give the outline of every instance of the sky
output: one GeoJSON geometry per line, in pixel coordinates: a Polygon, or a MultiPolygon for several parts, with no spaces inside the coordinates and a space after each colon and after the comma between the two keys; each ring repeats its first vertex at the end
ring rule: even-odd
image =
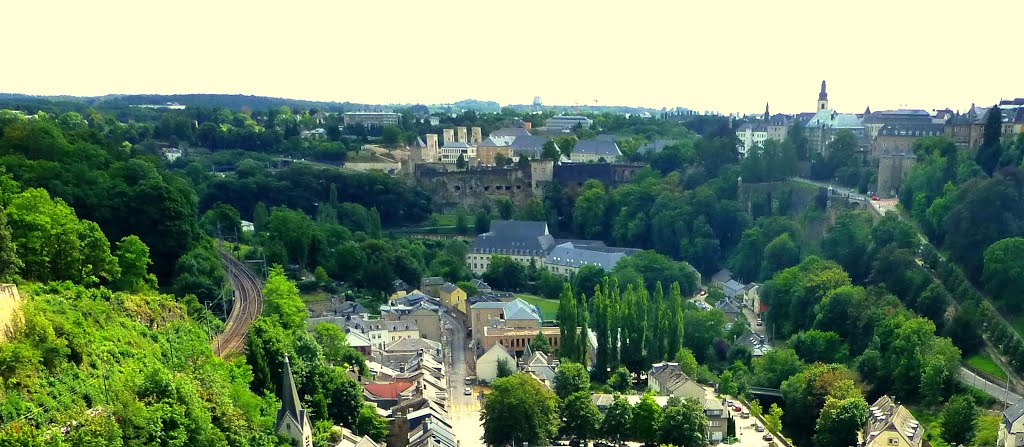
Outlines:
{"type": "Polygon", "coordinates": [[[906,108],[966,110],[972,102],[987,106],[1003,98],[1024,97],[1021,50],[1010,28],[1024,15],[1024,2],[1016,0],[975,2],[898,0],[872,1],[715,1],[435,0],[234,1],[230,0],[100,1],[51,1],[9,2],[3,6],[5,43],[0,66],[0,92],[51,95],[218,93],[366,103],[447,103],[469,98],[526,105],[539,95],[544,104],[676,107],[723,112],[761,112],[769,102],[773,113],[813,112],[822,79],[827,81],[831,107],[841,112],[906,108]]]}

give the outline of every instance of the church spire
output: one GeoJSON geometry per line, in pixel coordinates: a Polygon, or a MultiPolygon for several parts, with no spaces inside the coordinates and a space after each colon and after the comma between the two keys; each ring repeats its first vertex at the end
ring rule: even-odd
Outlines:
{"type": "Polygon", "coordinates": [[[766,106],[764,114],[764,120],[769,122],[770,118],[769,105],[766,101],[766,106]]]}
{"type": "Polygon", "coordinates": [[[282,409],[298,421],[300,420],[300,403],[290,367],[289,359],[286,353],[284,360],[284,370],[282,376],[282,409]]]}
{"type": "Polygon", "coordinates": [[[864,114],[866,116],[871,114],[872,113],[870,107],[868,106],[865,111],[864,114]]]}
{"type": "Polygon", "coordinates": [[[282,404],[277,414],[276,423],[276,432],[290,438],[298,443],[300,447],[312,447],[312,427],[305,409],[302,409],[287,355],[285,355],[282,376],[282,382],[280,391],[282,404]]]}
{"type": "Polygon", "coordinates": [[[819,111],[828,109],[828,96],[826,90],[826,83],[824,79],[821,84],[821,90],[818,97],[818,105],[817,109],[819,111]]]}

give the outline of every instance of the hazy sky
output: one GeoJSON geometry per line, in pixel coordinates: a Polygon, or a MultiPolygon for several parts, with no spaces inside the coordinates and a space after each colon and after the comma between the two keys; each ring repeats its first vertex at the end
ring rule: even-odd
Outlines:
{"type": "Polygon", "coordinates": [[[220,0],[128,1],[7,1],[3,6],[4,63],[0,67],[0,91],[34,94],[101,95],[111,93],[231,93],[371,103],[445,103],[468,98],[523,104],[540,95],[545,104],[631,105],[739,112],[761,111],[769,101],[774,112],[813,111],[821,80],[826,78],[832,107],[845,112],[903,107],[964,109],[972,103],[990,104],[1001,98],[1024,96],[1021,49],[1015,40],[1017,21],[1024,16],[1024,1],[701,1],[411,1],[224,1],[220,0]]]}

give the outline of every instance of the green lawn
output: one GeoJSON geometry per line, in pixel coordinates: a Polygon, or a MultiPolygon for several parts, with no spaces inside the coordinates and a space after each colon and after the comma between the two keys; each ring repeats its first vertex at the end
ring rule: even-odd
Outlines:
{"type": "Polygon", "coordinates": [[[330,294],[322,290],[317,290],[317,291],[306,293],[300,293],[300,297],[303,302],[313,302],[326,301],[330,300],[330,294]]]}
{"type": "Polygon", "coordinates": [[[969,357],[965,362],[972,367],[987,373],[998,378],[1005,380],[1008,378],[1007,375],[1003,369],[998,366],[986,352],[982,352],[969,357]]]}
{"type": "Polygon", "coordinates": [[[531,304],[538,306],[540,309],[544,320],[556,320],[559,303],[557,300],[551,300],[539,297],[534,295],[522,293],[517,293],[515,297],[521,298],[531,304]]]}
{"type": "MultiPolygon", "coordinates": [[[[909,404],[908,408],[914,416],[925,428],[925,439],[934,447],[951,447],[941,437],[941,408],[932,408],[909,404]]],[[[997,437],[997,431],[1001,418],[998,412],[982,410],[977,419],[978,427],[974,445],[994,445],[997,437]]]]}

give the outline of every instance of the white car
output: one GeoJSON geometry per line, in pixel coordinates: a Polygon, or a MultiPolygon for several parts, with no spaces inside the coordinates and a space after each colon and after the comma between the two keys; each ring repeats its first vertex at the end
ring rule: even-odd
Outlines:
{"type": "Polygon", "coordinates": [[[468,387],[466,387],[464,391],[464,395],[469,396],[473,395],[472,394],[472,389],[468,387]]]}

